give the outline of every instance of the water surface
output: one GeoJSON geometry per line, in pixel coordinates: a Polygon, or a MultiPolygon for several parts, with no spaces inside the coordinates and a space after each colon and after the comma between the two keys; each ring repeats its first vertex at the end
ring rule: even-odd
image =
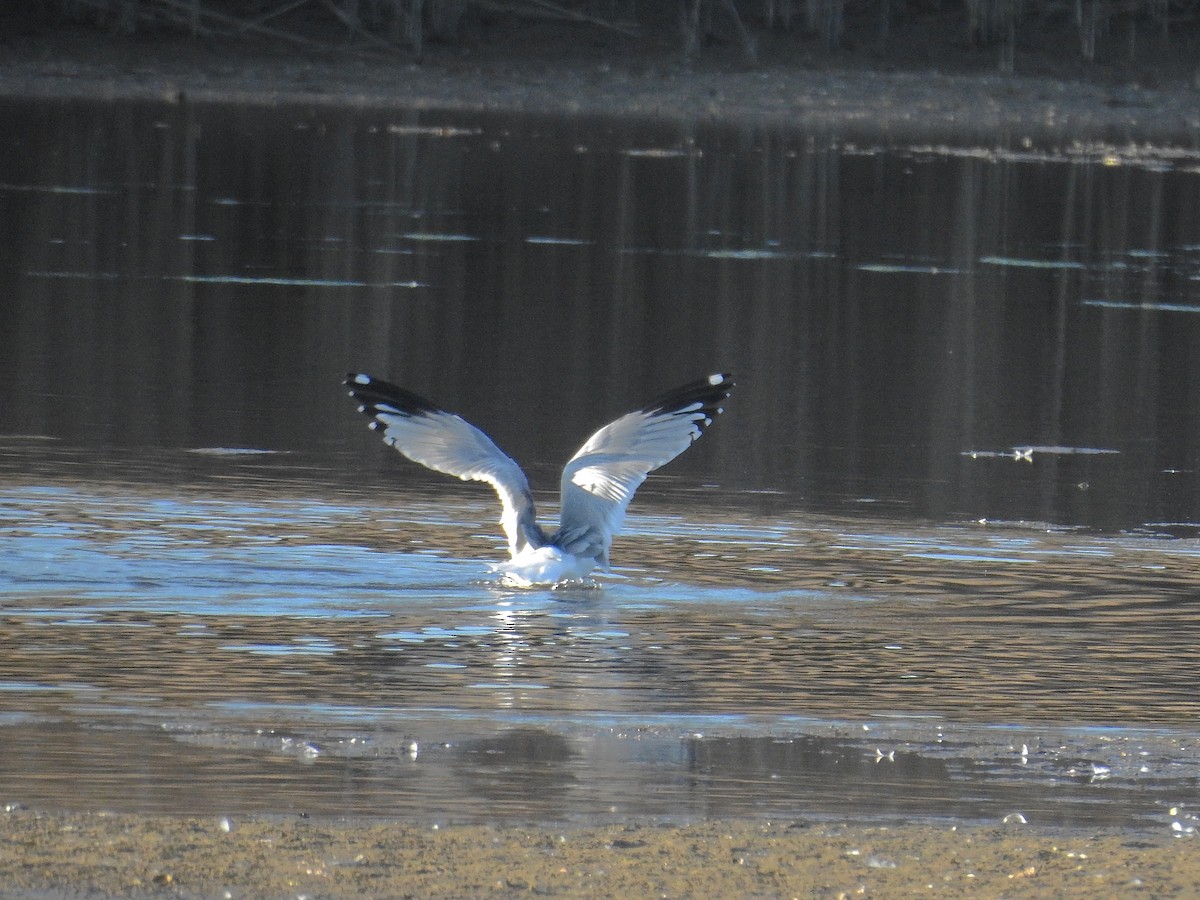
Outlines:
{"type": "Polygon", "coordinates": [[[1117,538],[1019,524],[915,526],[866,518],[771,517],[666,504],[634,517],[616,549],[635,559],[598,587],[518,592],[498,585],[485,567],[502,542],[478,527],[494,510],[457,490],[437,497],[397,489],[382,501],[362,492],[317,493],[300,484],[240,484],[177,490],[131,486],[11,486],[0,512],[10,524],[0,542],[4,640],[3,789],[24,802],[203,813],[280,811],[416,817],[438,821],[591,820],[619,815],[913,816],[994,820],[1016,812],[1044,823],[1170,826],[1170,810],[1196,801],[1192,589],[1197,561],[1191,542],[1136,535],[1117,538]]]}
{"type": "Polygon", "coordinates": [[[464,821],[723,815],[1002,820],[1188,829],[1197,805],[1196,607],[1200,574],[1196,341],[1200,339],[1200,169],[1188,151],[1091,152],[1085,147],[907,147],[857,135],[425,113],[5,102],[0,221],[14,238],[0,249],[0,796],[39,805],[185,812],[293,811],[464,821]],[[642,488],[601,588],[529,592],[500,588],[486,570],[503,553],[492,494],[408,465],[369,432],[338,384],[346,369],[370,371],[428,395],[486,428],[528,471],[545,518],[553,518],[558,468],[593,429],[673,385],[720,368],[739,380],[727,412],[703,441],[642,488]]]}

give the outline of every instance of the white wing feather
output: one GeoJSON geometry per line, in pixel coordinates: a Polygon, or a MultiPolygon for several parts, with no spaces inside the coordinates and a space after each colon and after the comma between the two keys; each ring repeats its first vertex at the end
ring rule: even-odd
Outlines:
{"type": "Polygon", "coordinates": [[[601,428],[582,446],[565,467],[561,482],[561,512],[558,542],[573,553],[596,556],[600,566],[607,568],[611,538],[621,530],[630,500],[649,473],[674,459],[692,444],[720,411],[718,404],[728,396],[733,385],[726,376],[718,375],[683,387],[642,410],[628,414],[601,428]]]}
{"type": "Polygon", "coordinates": [[[711,424],[734,385],[727,375],[714,375],[682,387],[638,411],[623,416],[595,432],[566,465],[561,479],[561,515],[559,531],[550,541],[536,524],[533,501],[525,474],[487,435],[460,417],[396,385],[363,374],[351,373],[344,383],[384,440],[414,462],[458,478],[490,483],[499,495],[503,509],[501,524],[507,536],[513,563],[529,579],[581,577],[595,564],[607,569],[610,540],[620,531],[630,500],[649,473],[680,455],[711,424]]]}
{"type": "Polygon", "coordinates": [[[526,476],[515,461],[502,452],[486,434],[456,414],[443,410],[414,394],[389,383],[363,374],[351,373],[346,380],[350,393],[360,404],[360,410],[372,418],[371,427],[382,435],[383,440],[411,460],[434,470],[466,480],[486,482],[497,491],[503,509],[500,523],[508,539],[510,552],[514,557],[529,543],[536,528],[534,505],[526,476]]]}

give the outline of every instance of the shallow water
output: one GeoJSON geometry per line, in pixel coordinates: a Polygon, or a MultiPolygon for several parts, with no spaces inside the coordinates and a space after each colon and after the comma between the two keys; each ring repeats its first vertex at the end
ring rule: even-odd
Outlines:
{"type": "Polygon", "coordinates": [[[1199,808],[1200,710],[1195,691],[1200,585],[1200,370],[1200,172],[1194,152],[1165,148],[1032,147],[1009,135],[992,147],[900,147],[860,136],[406,112],[7,102],[0,109],[0,224],[15,237],[0,253],[0,800],[51,806],[215,813],[293,811],[481,822],[718,815],[975,820],[1190,829],[1199,808]],[[739,380],[727,411],[703,441],[641,488],[601,588],[519,592],[496,585],[486,567],[503,553],[491,493],[407,465],[366,430],[338,384],[346,369],[365,369],[427,394],[480,424],[529,471],[544,517],[553,517],[558,466],[595,427],[672,385],[721,367],[739,380]]]}
{"type": "Polygon", "coordinates": [[[1043,824],[1170,826],[1199,805],[1200,735],[1193,725],[1197,625],[1191,611],[1200,553],[1192,542],[1142,536],[1105,537],[1024,524],[915,526],[866,517],[784,517],[647,502],[616,547],[618,559],[633,558],[597,588],[520,591],[504,588],[486,570],[500,549],[487,524],[495,510],[468,491],[371,493],[279,481],[256,484],[243,475],[236,483],[171,490],[127,484],[10,485],[0,509],[7,526],[0,541],[3,637],[0,795],[30,804],[200,813],[295,811],[458,821],[590,820],[629,815],[984,819],[1019,814],[1043,824]]]}

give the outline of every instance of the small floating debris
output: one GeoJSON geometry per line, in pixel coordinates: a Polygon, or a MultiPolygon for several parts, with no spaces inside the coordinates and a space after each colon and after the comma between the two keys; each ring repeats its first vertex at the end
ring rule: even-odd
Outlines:
{"type": "Polygon", "coordinates": [[[1179,522],[1148,522],[1132,529],[1133,533],[1147,534],[1177,538],[1193,538],[1200,537],[1200,523],[1181,521],[1179,522]]]}
{"type": "Polygon", "coordinates": [[[1027,824],[1027,820],[1025,816],[1019,812],[1016,812],[1005,815],[1001,821],[1005,825],[1023,825],[1027,824]]]}
{"type": "Polygon", "coordinates": [[[205,275],[182,275],[180,276],[167,276],[162,280],[202,284],[253,285],[296,287],[359,287],[410,288],[425,287],[423,283],[415,281],[397,282],[370,282],[355,280],[300,278],[273,276],[205,275]]]}
{"type": "Polygon", "coordinates": [[[265,455],[272,455],[281,453],[285,451],[255,448],[213,447],[203,447],[201,448],[189,448],[186,452],[203,455],[222,456],[265,455]]]}
{"type": "Polygon", "coordinates": [[[311,741],[298,740],[292,737],[283,737],[280,741],[280,748],[284,753],[293,754],[304,760],[313,760],[319,757],[322,752],[320,747],[311,741]]]}
{"type": "Polygon", "coordinates": [[[1140,302],[1097,299],[1086,299],[1082,301],[1082,305],[1113,309],[1148,311],[1180,312],[1191,313],[1200,313],[1200,305],[1160,302],[1140,302]]]}
{"type": "Polygon", "coordinates": [[[991,256],[984,256],[979,258],[980,264],[1010,267],[1060,270],[1082,270],[1087,268],[1084,264],[1076,261],[1066,260],[1053,260],[991,256]]]}
{"type": "Polygon", "coordinates": [[[945,267],[933,265],[892,264],[886,263],[864,263],[855,266],[856,270],[865,272],[891,274],[925,274],[932,275],[959,274],[961,270],[951,267],[945,267]]]}
{"type": "Polygon", "coordinates": [[[668,159],[683,157],[694,154],[699,155],[699,151],[687,151],[676,148],[628,148],[620,151],[622,155],[634,158],[668,159]]]}
{"type": "Polygon", "coordinates": [[[443,138],[473,136],[481,134],[483,129],[452,126],[432,126],[391,124],[386,127],[386,133],[394,135],[439,137],[443,138]]]}
{"type": "Polygon", "coordinates": [[[1111,769],[1108,765],[1092,762],[1078,766],[1072,766],[1066,770],[1066,775],[1076,777],[1086,777],[1089,783],[1106,780],[1111,777],[1111,769]]]}
{"type": "Polygon", "coordinates": [[[1030,446],[1013,449],[1028,454],[1036,453],[1041,454],[1076,455],[1103,455],[1120,454],[1119,450],[1107,448],[1081,447],[1053,445],[1049,446],[1030,446]]]}
{"type": "Polygon", "coordinates": [[[776,250],[764,249],[719,249],[708,251],[703,254],[706,258],[713,259],[756,260],[781,259],[788,258],[791,254],[776,250]]]}
{"type": "Polygon", "coordinates": [[[540,245],[585,246],[594,245],[594,241],[582,239],[550,236],[530,236],[525,239],[525,243],[540,245]]]}
{"type": "Polygon", "coordinates": [[[426,232],[407,232],[400,235],[402,238],[413,241],[432,242],[470,242],[480,240],[477,236],[458,233],[426,232]]]}
{"type": "Polygon", "coordinates": [[[115,195],[119,192],[115,189],[93,186],[71,185],[48,185],[0,183],[0,191],[25,192],[58,194],[97,195],[115,195]]]}
{"type": "Polygon", "coordinates": [[[1062,446],[1058,445],[1029,445],[1027,446],[1016,446],[1006,451],[984,450],[967,450],[961,451],[960,455],[973,459],[984,458],[1004,458],[1033,463],[1033,454],[1050,455],[1111,455],[1120,454],[1119,450],[1104,448],[1062,446]]]}
{"type": "Polygon", "coordinates": [[[93,280],[117,280],[123,277],[120,273],[110,272],[64,271],[28,270],[23,273],[26,277],[39,278],[74,279],[93,280]]]}

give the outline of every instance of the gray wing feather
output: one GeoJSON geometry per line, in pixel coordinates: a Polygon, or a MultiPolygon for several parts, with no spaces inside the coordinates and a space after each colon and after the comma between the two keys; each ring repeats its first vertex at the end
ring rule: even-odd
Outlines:
{"type": "Polygon", "coordinates": [[[349,373],[345,382],[361,411],[372,419],[370,427],[382,435],[383,440],[411,460],[434,470],[466,480],[486,482],[496,490],[503,508],[500,523],[508,539],[510,553],[514,556],[530,543],[540,543],[540,535],[535,522],[535,509],[527,478],[515,461],[502,452],[486,434],[457,415],[437,407],[423,398],[388,382],[360,373],[349,373]]]}
{"type": "Polygon", "coordinates": [[[734,385],[727,375],[715,375],[676,389],[643,409],[627,414],[595,432],[564,468],[561,483],[561,518],[557,542],[571,553],[595,556],[602,567],[608,568],[608,552],[613,536],[620,532],[630,500],[649,473],[677,457],[693,443],[722,411],[720,403],[727,398],[734,385]]]}

